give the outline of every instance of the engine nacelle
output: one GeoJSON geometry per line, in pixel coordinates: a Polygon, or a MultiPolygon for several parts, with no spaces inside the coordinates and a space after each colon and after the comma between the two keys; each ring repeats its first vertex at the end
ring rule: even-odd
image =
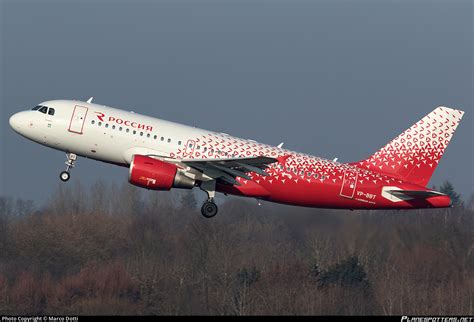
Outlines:
{"type": "Polygon", "coordinates": [[[183,188],[190,189],[194,187],[195,181],[188,177],[178,171],[178,167],[174,164],[166,162],[146,156],[140,155],[134,155],[132,158],[129,171],[129,182],[137,186],[153,190],[169,190],[172,188],[183,188]]]}

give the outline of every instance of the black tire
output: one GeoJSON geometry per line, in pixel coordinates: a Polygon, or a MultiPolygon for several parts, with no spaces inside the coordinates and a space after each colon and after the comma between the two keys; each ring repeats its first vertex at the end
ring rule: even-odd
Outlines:
{"type": "Polygon", "coordinates": [[[59,175],[61,181],[65,182],[69,180],[70,176],[69,172],[65,171],[64,171],[60,173],[60,177],[59,175]]]}
{"type": "Polygon", "coordinates": [[[214,202],[206,201],[203,205],[201,209],[201,212],[203,216],[207,218],[211,218],[215,216],[216,215],[218,211],[218,207],[217,206],[214,202]]]}

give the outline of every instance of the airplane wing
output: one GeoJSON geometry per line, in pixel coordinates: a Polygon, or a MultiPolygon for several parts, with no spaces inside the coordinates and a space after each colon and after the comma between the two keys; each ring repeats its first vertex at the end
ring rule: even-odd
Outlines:
{"type": "Polygon", "coordinates": [[[440,192],[434,191],[411,190],[388,190],[387,192],[397,197],[408,197],[420,199],[423,199],[436,196],[444,196],[445,194],[440,192]]]}
{"type": "Polygon", "coordinates": [[[201,172],[212,179],[221,180],[226,183],[233,185],[241,185],[237,180],[236,182],[236,177],[241,177],[250,180],[251,179],[247,173],[252,172],[264,176],[270,175],[264,171],[268,165],[278,161],[278,159],[264,156],[258,156],[258,157],[224,159],[182,159],[180,162],[201,172]]]}

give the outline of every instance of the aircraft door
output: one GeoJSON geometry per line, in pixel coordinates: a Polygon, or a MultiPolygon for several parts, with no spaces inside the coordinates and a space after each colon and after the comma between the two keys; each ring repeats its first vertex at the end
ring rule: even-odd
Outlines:
{"type": "Polygon", "coordinates": [[[83,133],[83,130],[84,124],[88,110],[88,108],[77,105],[76,105],[73,112],[70,123],[69,127],[69,131],[74,133],[81,134],[83,133]]]}
{"type": "Polygon", "coordinates": [[[358,174],[359,173],[351,169],[347,169],[344,171],[344,175],[341,188],[340,195],[341,196],[349,198],[353,198],[357,183],[358,174]]]}

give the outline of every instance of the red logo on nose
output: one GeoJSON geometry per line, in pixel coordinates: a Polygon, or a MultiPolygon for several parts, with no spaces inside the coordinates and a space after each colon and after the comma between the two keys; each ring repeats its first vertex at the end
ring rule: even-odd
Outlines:
{"type": "Polygon", "coordinates": [[[97,118],[101,121],[104,122],[104,119],[103,119],[105,115],[104,113],[96,112],[95,112],[97,114],[97,118]]]}

